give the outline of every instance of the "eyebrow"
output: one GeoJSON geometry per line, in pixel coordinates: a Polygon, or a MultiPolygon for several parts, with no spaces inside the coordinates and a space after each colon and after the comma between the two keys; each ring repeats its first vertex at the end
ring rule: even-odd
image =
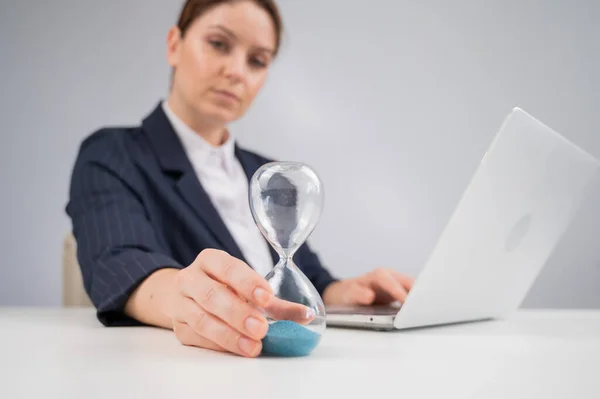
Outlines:
{"type": "MultiPolygon", "coordinates": [[[[234,32],[222,25],[211,25],[212,28],[216,28],[222,31],[229,36],[236,40],[239,40],[237,36],[234,33],[234,32]]],[[[274,54],[274,50],[270,48],[258,46],[253,46],[255,47],[259,50],[274,54]]]]}

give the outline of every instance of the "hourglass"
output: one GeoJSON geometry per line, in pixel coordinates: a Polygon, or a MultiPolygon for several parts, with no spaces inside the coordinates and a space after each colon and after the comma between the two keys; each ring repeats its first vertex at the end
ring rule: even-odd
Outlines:
{"type": "Polygon", "coordinates": [[[311,282],[295,264],[292,257],[313,231],[320,217],[324,200],[323,186],[316,173],[306,164],[294,162],[270,162],[258,169],[251,179],[249,189],[249,200],[253,217],[260,231],[279,255],[279,261],[265,277],[274,291],[274,298],[262,309],[269,323],[269,329],[263,341],[263,354],[278,356],[303,356],[309,354],[317,346],[326,327],[325,307],[319,294],[311,282]]]}

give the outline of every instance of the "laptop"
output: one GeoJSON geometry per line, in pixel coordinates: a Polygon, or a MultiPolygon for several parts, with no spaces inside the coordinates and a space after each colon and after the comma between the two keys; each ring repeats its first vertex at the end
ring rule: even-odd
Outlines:
{"type": "Polygon", "coordinates": [[[402,329],[504,318],[519,307],[597,178],[600,170],[599,161],[520,108],[514,108],[506,118],[493,140],[403,304],[373,307],[355,307],[331,306],[326,308],[326,321],[328,326],[365,328],[385,330],[402,329]]]}

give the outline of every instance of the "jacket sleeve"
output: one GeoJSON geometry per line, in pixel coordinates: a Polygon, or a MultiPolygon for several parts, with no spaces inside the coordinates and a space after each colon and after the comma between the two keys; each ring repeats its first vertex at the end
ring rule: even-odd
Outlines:
{"type": "Polygon", "coordinates": [[[85,288],[97,310],[98,319],[106,326],[136,325],[140,323],[124,315],[124,308],[129,296],[141,282],[156,270],[167,267],[182,268],[180,264],[171,258],[159,242],[152,225],[148,219],[141,193],[137,190],[139,178],[133,163],[125,150],[122,131],[99,131],[84,141],[77,156],[71,178],[69,197],[66,212],[71,219],[73,233],[77,242],[77,256],[81,269],[85,288]]]}
{"type": "Polygon", "coordinates": [[[311,250],[308,243],[304,243],[299,249],[296,257],[298,266],[312,283],[321,296],[328,285],[337,280],[322,264],[317,254],[311,250]]]}

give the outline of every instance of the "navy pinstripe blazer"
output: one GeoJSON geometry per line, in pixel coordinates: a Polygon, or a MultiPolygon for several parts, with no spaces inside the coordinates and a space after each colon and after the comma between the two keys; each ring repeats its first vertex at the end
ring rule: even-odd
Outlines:
{"type": "MultiPolygon", "coordinates": [[[[72,222],[72,230],[78,244],[77,254],[86,290],[97,310],[98,319],[107,326],[140,324],[124,315],[123,309],[129,295],[147,277],[156,270],[167,267],[182,268],[189,265],[204,248],[217,248],[245,261],[244,256],[220,217],[197,177],[176,134],[159,104],[143,121],[140,126],[105,128],[93,133],[82,142],[74,165],[66,211],[72,222]]],[[[304,243],[293,259],[321,293],[335,279],[322,265],[317,255],[304,243]]],[[[270,160],[236,146],[235,154],[242,165],[249,180],[257,169],[270,160]]],[[[277,253],[271,249],[273,260],[278,261],[277,253]]]]}

